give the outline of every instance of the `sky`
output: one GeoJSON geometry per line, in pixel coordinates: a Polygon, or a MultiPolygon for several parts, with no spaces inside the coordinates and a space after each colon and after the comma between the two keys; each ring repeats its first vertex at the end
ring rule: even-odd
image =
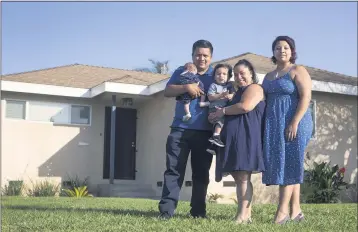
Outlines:
{"type": "Polygon", "coordinates": [[[148,59],[163,61],[168,60],[171,71],[191,60],[191,46],[196,40],[203,39],[209,40],[214,46],[213,62],[249,52],[269,57],[272,56],[271,45],[276,36],[288,35],[295,39],[298,57],[296,63],[357,77],[357,2],[352,2],[153,2],[2,2],[2,75],[77,63],[125,69],[152,67],[148,59]]]}

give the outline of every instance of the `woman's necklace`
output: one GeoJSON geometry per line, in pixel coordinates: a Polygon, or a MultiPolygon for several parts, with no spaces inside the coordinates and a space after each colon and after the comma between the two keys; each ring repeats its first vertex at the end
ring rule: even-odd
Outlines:
{"type": "Polygon", "coordinates": [[[277,69],[276,72],[275,79],[279,78],[278,77],[278,75],[279,71],[277,69]]]}
{"type": "Polygon", "coordinates": [[[293,66],[291,64],[291,66],[283,68],[282,70],[277,70],[276,68],[276,74],[274,79],[280,78],[281,77],[290,71],[293,66]],[[285,73],[283,75],[279,75],[279,72],[282,72],[283,70],[287,70],[288,71],[282,73],[285,73]]]}

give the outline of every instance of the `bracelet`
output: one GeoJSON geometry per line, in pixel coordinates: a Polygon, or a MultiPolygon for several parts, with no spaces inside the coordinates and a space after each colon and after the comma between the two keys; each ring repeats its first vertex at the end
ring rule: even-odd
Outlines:
{"type": "Polygon", "coordinates": [[[224,106],[223,111],[224,115],[226,115],[226,109],[225,111],[226,108],[224,106]]]}

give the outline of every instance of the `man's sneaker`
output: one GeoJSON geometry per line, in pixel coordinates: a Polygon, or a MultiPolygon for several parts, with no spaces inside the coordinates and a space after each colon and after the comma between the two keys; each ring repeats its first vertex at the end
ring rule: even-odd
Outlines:
{"type": "Polygon", "coordinates": [[[160,213],[159,217],[158,215],[158,219],[163,220],[168,220],[172,218],[172,215],[168,214],[170,213],[164,212],[162,213],[160,213]]]}
{"type": "Polygon", "coordinates": [[[209,142],[210,142],[220,147],[225,147],[224,143],[220,140],[220,136],[218,135],[213,135],[210,139],[209,137],[209,142]]]}
{"type": "Polygon", "coordinates": [[[182,121],[187,122],[189,119],[190,121],[191,116],[190,112],[189,114],[184,115],[182,119],[182,121]]]}
{"type": "Polygon", "coordinates": [[[210,105],[210,102],[200,102],[199,105],[201,107],[206,107],[210,105]]]}
{"type": "Polygon", "coordinates": [[[197,218],[204,219],[208,219],[208,217],[204,214],[191,214],[189,215],[195,219],[199,219],[197,218]]]}

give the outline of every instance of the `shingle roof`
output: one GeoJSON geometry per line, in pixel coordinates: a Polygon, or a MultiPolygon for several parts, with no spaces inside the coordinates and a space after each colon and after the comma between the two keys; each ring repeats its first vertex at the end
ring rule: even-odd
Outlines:
{"type": "MultiPolygon", "coordinates": [[[[31,71],[6,75],[2,76],[2,80],[41,84],[81,88],[91,88],[105,82],[112,82],[142,85],[150,85],[163,80],[167,79],[170,75],[165,75],[146,72],[96,66],[77,64],[61,66],[51,68],[31,71]]],[[[226,63],[233,65],[241,59],[246,59],[253,63],[257,73],[267,73],[273,70],[275,67],[270,58],[252,53],[243,53],[245,54],[214,62],[214,66],[219,63],[226,63]]],[[[312,79],[320,81],[337,83],[357,86],[357,78],[354,77],[305,66],[310,74],[312,79]]]]}
{"type": "MultiPolygon", "coordinates": [[[[213,65],[220,63],[227,63],[233,66],[241,59],[246,59],[252,63],[254,67],[256,72],[260,73],[265,74],[275,69],[275,65],[272,62],[270,58],[264,56],[258,55],[251,53],[245,53],[238,56],[233,57],[218,61],[214,62],[213,65]]],[[[319,69],[310,67],[304,65],[313,80],[337,83],[350,85],[357,86],[358,81],[357,77],[354,77],[319,69]]]]}
{"type": "Polygon", "coordinates": [[[150,85],[152,84],[168,78],[168,75],[157,74],[146,72],[103,67],[78,64],[74,64],[72,65],[62,66],[51,68],[12,74],[2,76],[2,80],[12,81],[41,84],[61,86],[81,88],[91,88],[106,81],[111,82],[142,85],[150,85]]]}

